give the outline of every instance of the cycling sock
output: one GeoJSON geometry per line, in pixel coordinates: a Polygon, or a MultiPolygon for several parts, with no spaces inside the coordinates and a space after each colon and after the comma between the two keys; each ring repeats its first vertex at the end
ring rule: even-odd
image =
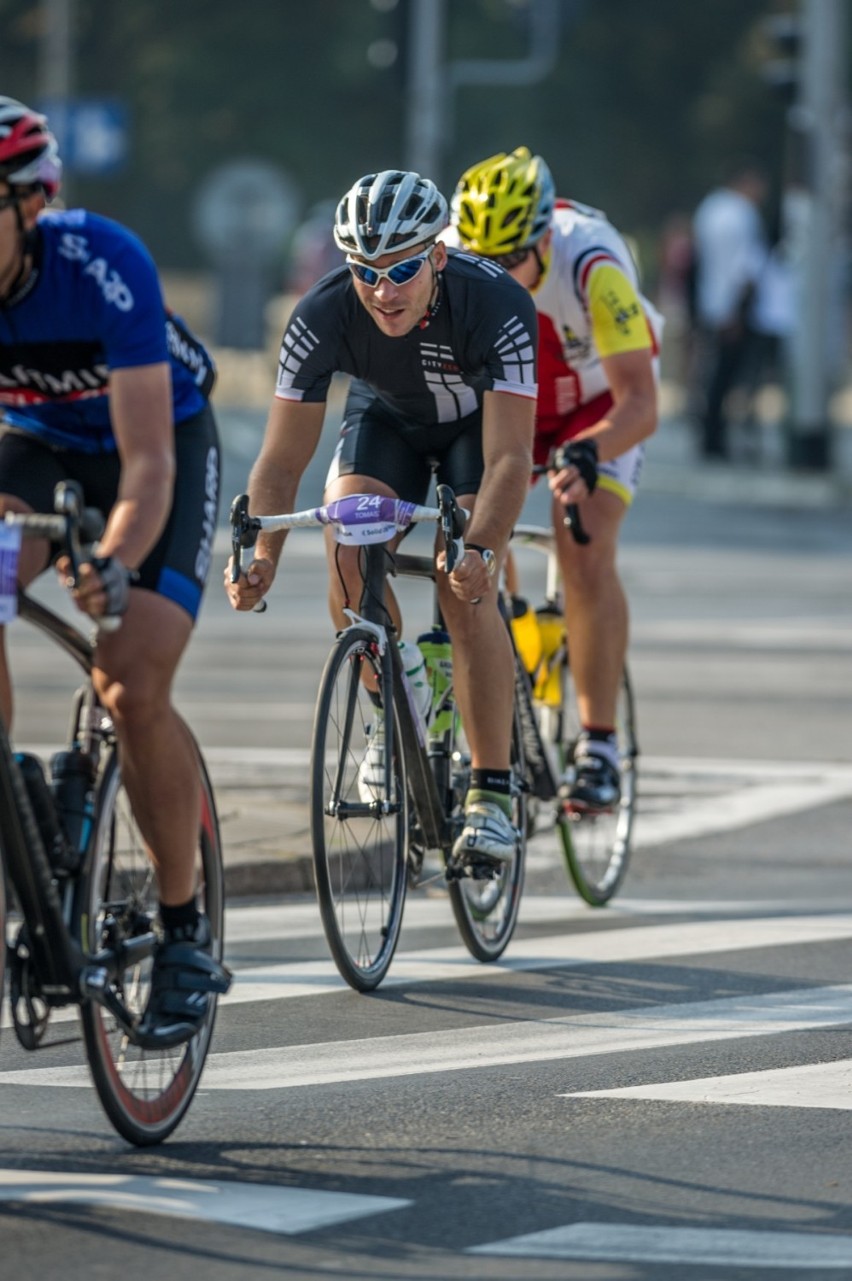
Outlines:
{"type": "Polygon", "coordinates": [[[614,729],[599,727],[583,726],[580,737],[579,744],[585,752],[604,758],[615,767],[619,768],[619,753],[616,733],[614,729]]]}
{"type": "Polygon", "coordinates": [[[172,939],[179,938],[189,939],[193,937],[199,921],[199,913],[195,896],[183,905],[170,905],[160,904],[160,917],[164,932],[172,939]]]}
{"type": "Polygon", "coordinates": [[[508,818],[512,817],[511,787],[511,771],[487,769],[475,769],[471,771],[470,785],[466,799],[466,805],[479,801],[485,801],[499,805],[508,818]]]}

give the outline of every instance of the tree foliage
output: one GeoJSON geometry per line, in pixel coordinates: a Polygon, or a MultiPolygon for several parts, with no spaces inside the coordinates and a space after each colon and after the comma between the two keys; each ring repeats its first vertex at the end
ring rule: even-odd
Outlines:
{"type": "MultiPolygon", "coordinates": [[[[115,176],[73,180],[73,199],[126,221],[144,237],[163,266],[195,266],[203,259],[193,231],[192,204],[204,175],[226,161],[249,156],[273,162],[296,182],[305,212],[314,202],[340,194],[361,172],[406,164],[406,24],[411,0],[312,0],[308,5],[282,0],[185,0],[178,6],[171,0],[75,0],[74,83],[81,96],[122,96],[132,112],[131,162],[115,176]],[[381,41],[397,43],[401,54],[391,66],[376,66],[381,41]]],[[[759,77],[760,49],[754,33],[765,14],[779,7],[770,0],[664,0],[562,0],[562,27],[556,67],[546,79],[528,88],[461,87],[455,95],[440,173],[435,175],[448,191],[461,171],[478,158],[525,143],[548,158],[562,193],[602,207],[627,231],[652,238],[671,210],[692,208],[733,152],[749,151],[780,172],[785,110],[759,77]]],[[[447,58],[523,58],[529,50],[527,0],[453,0],[447,7],[447,58]]],[[[0,91],[32,101],[38,95],[41,9],[35,0],[0,0],[0,91]]]]}

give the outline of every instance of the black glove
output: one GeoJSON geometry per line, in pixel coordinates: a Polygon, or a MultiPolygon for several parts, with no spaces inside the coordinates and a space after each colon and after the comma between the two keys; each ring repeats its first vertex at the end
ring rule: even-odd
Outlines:
{"type": "Polygon", "coordinates": [[[555,451],[551,465],[554,470],[560,470],[570,465],[576,467],[590,495],[596,487],[598,476],[598,443],[590,437],[581,440],[566,443],[555,451]]]}
{"type": "Polygon", "coordinates": [[[128,608],[130,583],[137,580],[138,574],[134,571],[129,571],[117,557],[92,556],[90,562],[98,574],[106,597],[106,606],[104,612],[105,617],[116,617],[124,614],[128,608]]]}

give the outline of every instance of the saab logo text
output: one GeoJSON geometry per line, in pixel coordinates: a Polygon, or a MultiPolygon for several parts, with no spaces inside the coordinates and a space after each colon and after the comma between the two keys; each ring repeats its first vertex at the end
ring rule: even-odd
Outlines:
{"type": "Polygon", "coordinates": [[[122,311],[127,312],[134,307],[134,299],[132,293],[117,271],[111,268],[104,257],[92,257],[87,238],[73,233],[64,233],[61,239],[58,251],[61,255],[70,261],[83,263],[84,274],[93,276],[107,302],[122,311]]]}

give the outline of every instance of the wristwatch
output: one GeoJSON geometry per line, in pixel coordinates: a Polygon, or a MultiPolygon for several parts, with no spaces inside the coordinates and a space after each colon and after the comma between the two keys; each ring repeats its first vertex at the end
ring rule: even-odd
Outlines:
{"type": "Polygon", "coordinates": [[[495,552],[491,549],[472,543],[468,543],[464,545],[466,551],[471,550],[475,551],[480,555],[489,577],[493,577],[496,571],[497,565],[497,560],[495,552]]]}

